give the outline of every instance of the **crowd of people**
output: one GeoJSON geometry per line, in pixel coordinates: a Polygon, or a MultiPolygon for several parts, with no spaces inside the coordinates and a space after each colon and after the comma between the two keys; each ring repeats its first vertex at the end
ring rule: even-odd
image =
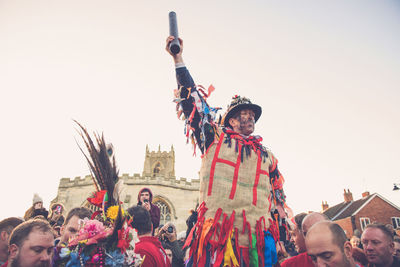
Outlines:
{"type": "Polygon", "coordinates": [[[284,179],[278,168],[278,159],[262,143],[262,137],[253,135],[255,125],[262,113],[262,108],[244,97],[235,94],[224,116],[217,118],[218,108],[210,107],[206,101],[215,88],[210,86],[207,93],[204,87],[196,85],[183,60],[183,41],[170,35],[166,41],[166,50],[173,57],[178,87],[174,92],[177,115],[185,121],[185,136],[202,155],[198,208],[187,219],[187,229],[179,233],[172,222],[160,226],[160,210],[153,202],[153,194],[150,188],[142,188],[138,194],[137,204],[123,211],[121,198],[123,180],[119,179],[112,145],[105,143],[104,136],[95,135],[93,141],[86,129],[77,122],[88,153],[83,152],[90,168],[96,190],[87,200],[96,207],[95,212],[83,207],[75,207],[66,212],[63,203],[53,203],[48,211],[39,195],[35,194],[31,206],[22,218],[12,217],[0,221],[0,267],[95,266],[139,266],[148,267],[191,266],[290,267],[326,266],[333,267],[387,267],[400,266],[400,243],[394,229],[377,222],[367,225],[363,231],[349,238],[340,226],[321,213],[302,213],[294,216],[286,201],[286,196],[283,189],[284,179]],[[172,52],[169,48],[173,41],[178,42],[181,49],[172,52]]]}
{"type": "MultiPolygon", "coordinates": [[[[294,218],[294,224],[289,228],[290,242],[278,241],[276,245],[278,262],[274,266],[291,267],[335,266],[348,267],[383,267],[400,266],[400,239],[392,225],[386,225],[374,222],[366,226],[362,232],[358,231],[349,239],[342,228],[323,214],[317,212],[297,214],[294,218]]],[[[93,212],[89,209],[82,207],[76,207],[72,209],[64,216],[64,206],[60,203],[51,204],[50,213],[44,208],[42,199],[35,194],[32,207],[28,209],[24,217],[11,217],[0,221],[0,257],[1,267],[7,267],[76,266],[69,263],[62,251],[79,232],[83,221],[92,218],[93,212]]],[[[188,230],[178,233],[174,224],[170,222],[164,225],[160,225],[160,209],[152,203],[152,192],[150,188],[144,188],[139,192],[137,205],[130,207],[127,212],[131,218],[131,227],[137,231],[138,241],[135,246],[135,253],[139,254],[142,259],[140,266],[191,266],[189,248],[185,243],[193,225],[193,213],[187,220],[188,230]]],[[[100,264],[82,266],[109,266],[100,264]]],[[[212,261],[206,266],[213,266],[212,261]]]]}

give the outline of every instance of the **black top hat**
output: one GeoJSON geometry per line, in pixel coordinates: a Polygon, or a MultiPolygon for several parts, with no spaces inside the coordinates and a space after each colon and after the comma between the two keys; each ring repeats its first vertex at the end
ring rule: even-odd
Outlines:
{"type": "Polygon", "coordinates": [[[226,114],[224,115],[223,124],[226,127],[230,127],[229,120],[231,118],[239,111],[244,109],[248,109],[252,110],[255,114],[255,122],[258,122],[257,121],[261,115],[262,111],[261,107],[255,104],[252,104],[250,100],[249,99],[245,97],[241,97],[237,95],[236,94],[233,98],[232,96],[232,101],[228,107],[226,114]]]}

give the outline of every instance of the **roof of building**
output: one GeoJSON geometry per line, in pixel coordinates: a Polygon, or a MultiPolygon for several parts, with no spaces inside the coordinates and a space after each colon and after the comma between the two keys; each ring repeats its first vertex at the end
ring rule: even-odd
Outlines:
{"type": "Polygon", "coordinates": [[[354,201],[347,202],[343,202],[336,205],[323,211],[323,215],[324,214],[330,218],[328,219],[334,220],[338,220],[346,218],[351,216],[355,213],[364,205],[370,200],[378,194],[375,193],[354,201]]]}

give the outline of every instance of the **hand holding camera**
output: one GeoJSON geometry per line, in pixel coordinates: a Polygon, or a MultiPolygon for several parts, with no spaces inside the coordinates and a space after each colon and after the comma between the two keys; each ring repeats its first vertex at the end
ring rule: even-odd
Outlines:
{"type": "Polygon", "coordinates": [[[164,234],[164,235],[168,240],[169,242],[173,242],[177,240],[176,228],[175,227],[172,223],[169,223],[165,225],[162,230],[164,234]]]}

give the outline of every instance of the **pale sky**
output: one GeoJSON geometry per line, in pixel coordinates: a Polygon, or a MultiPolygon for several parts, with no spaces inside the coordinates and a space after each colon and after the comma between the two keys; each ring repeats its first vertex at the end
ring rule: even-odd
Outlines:
{"type": "Polygon", "coordinates": [[[173,91],[176,86],[174,67],[171,57],[164,50],[168,29],[168,12],[173,10],[177,13],[180,36],[184,39],[184,60],[197,84],[215,86],[216,90],[208,101],[211,106],[226,107],[233,95],[237,94],[248,97],[264,109],[255,132],[263,137],[263,142],[279,160],[279,167],[286,180],[285,187],[288,203],[296,213],[312,210],[319,211],[323,200],[332,206],[343,201],[343,188],[349,188],[357,200],[363,191],[377,192],[400,207],[400,191],[392,191],[393,183],[400,183],[400,1],[264,1],[122,1],[82,0],[56,1],[0,0],[0,116],[2,124],[1,136],[3,151],[0,156],[1,170],[0,219],[11,216],[21,216],[32,204],[33,193],[39,193],[47,209],[51,200],[56,197],[59,180],[63,177],[85,176],[90,172],[75,140],[80,140],[72,119],[76,119],[91,131],[104,132],[106,139],[114,145],[120,173],[142,173],[146,143],[153,150],[169,150],[173,144],[176,152],[176,177],[197,178],[201,157],[192,157],[192,147],[187,145],[183,132],[184,123],[176,119],[173,91]]]}

